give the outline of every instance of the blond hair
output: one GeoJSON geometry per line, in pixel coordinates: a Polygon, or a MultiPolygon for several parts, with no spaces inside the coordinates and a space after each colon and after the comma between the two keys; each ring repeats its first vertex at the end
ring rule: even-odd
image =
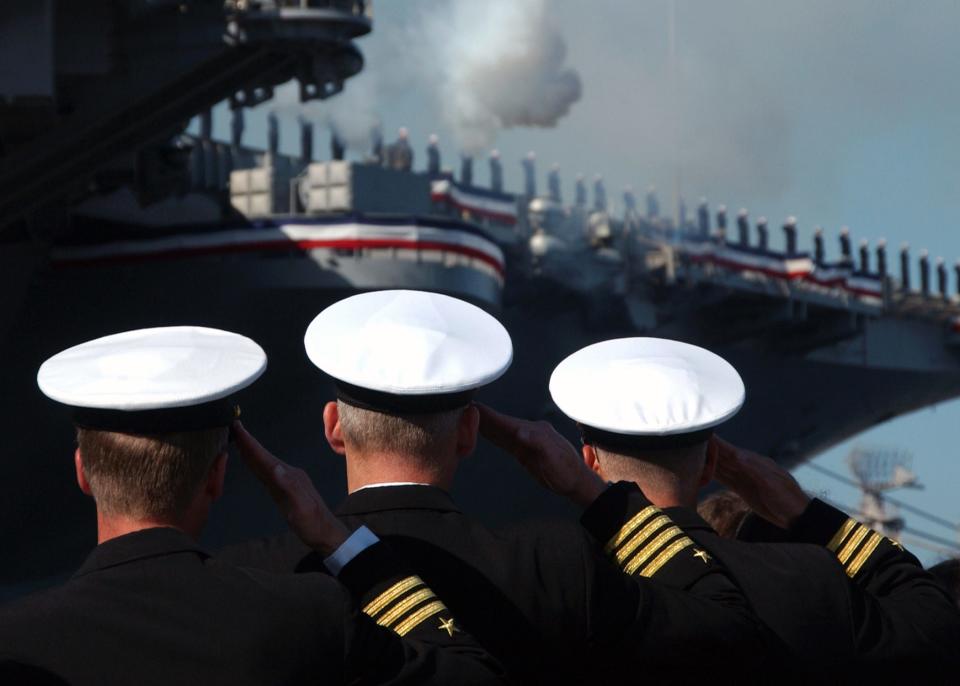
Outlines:
{"type": "Polygon", "coordinates": [[[216,457],[226,450],[228,435],[226,428],[145,436],[78,428],[77,439],[85,475],[99,510],[109,515],[122,515],[139,518],[181,516],[203,484],[216,457]]]}

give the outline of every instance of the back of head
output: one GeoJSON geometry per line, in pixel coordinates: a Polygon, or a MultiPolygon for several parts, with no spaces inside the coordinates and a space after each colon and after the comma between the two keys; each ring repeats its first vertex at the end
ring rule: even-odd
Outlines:
{"type": "Polygon", "coordinates": [[[707,461],[707,445],[714,428],[737,414],[744,401],[745,389],[742,379],[730,363],[704,348],[668,339],[633,337],[598,342],[572,353],[553,370],[549,385],[551,396],[562,412],[578,423],[583,441],[585,460],[604,477],[636,481],[656,505],[694,506],[698,488],[711,476],[713,460],[707,461]]]}
{"type": "Polygon", "coordinates": [[[693,445],[656,449],[630,449],[622,447],[607,447],[600,443],[594,446],[605,478],[618,481],[622,480],[636,482],[649,496],[655,493],[671,494],[682,502],[692,501],[696,496],[706,459],[706,444],[701,442],[693,445]]]}
{"type": "Polygon", "coordinates": [[[226,451],[228,427],[240,412],[232,395],[252,383],[266,368],[266,353],[253,341],[235,333],[203,327],[179,326],[133,330],[98,338],[66,349],[46,360],[37,372],[37,383],[44,395],[69,407],[78,430],[79,458],[76,471],[81,488],[93,495],[102,514],[141,518],[166,518],[183,515],[206,481],[216,457],[226,451]]]}
{"type": "MultiPolygon", "coordinates": [[[[413,465],[435,469],[438,464],[469,453],[475,441],[477,411],[469,409],[475,391],[501,377],[512,361],[512,341],[502,324],[481,308],[453,297],[425,291],[389,290],[362,293],[341,300],[320,312],[305,332],[304,345],[309,359],[333,379],[337,390],[336,416],[324,412],[329,438],[335,450],[348,456],[348,473],[353,457],[388,457],[393,475],[401,478],[406,472],[394,467],[413,465]]],[[[370,478],[385,478],[382,471],[370,478]]]]}
{"type": "Polygon", "coordinates": [[[463,412],[463,408],[439,412],[411,414],[394,414],[361,408],[339,399],[338,404],[339,419],[344,440],[354,452],[387,454],[421,462],[428,462],[452,451],[455,445],[457,425],[463,412]]]}
{"type": "Polygon", "coordinates": [[[151,435],[138,435],[109,431],[78,428],[77,439],[86,477],[98,508],[102,513],[143,519],[181,517],[203,484],[216,457],[227,450],[228,430],[224,427],[205,430],[151,435]]]}
{"type": "Polygon", "coordinates": [[[721,537],[735,539],[738,531],[744,519],[751,511],[745,501],[737,494],[731,491],[720,491],[709,496],[700,503],[697,508],[698,513],[721,537]]]}

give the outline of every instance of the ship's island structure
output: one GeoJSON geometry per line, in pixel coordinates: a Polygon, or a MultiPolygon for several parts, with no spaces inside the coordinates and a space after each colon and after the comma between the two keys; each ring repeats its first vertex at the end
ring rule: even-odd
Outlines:
{"type": "MultiPolygon", "coordinates": [[[[809,251],[799,245],[796,219],[777,225],[701,201],[690,215],[664,216],[652,189],[641,201],[628,188],[614,212],[602,178],[577,178],[571,202],[564,202],[560,171],[552,168],[540,193],[534,154],[520,161],[521,192],[508,192],[500,154],[490,153],[487,185],[475,179],[473,158],[461,156],[455,172],[444,167],[437,139],[429,140],[422,164],[405,131],[388,144],[376,133],[369,149],[349,151],[333,131],[328,155],[316,155],[313,123],[301,119],[298,155],[281,154],[279,119],[270,115],[265,146],[247,146],[243,139],[243,109],[268,101],[276,85],[297,77],[304,100],[334,95],[363,64],[353,40],[372,29],[371,3],[358,0],[237,1],[68,3],[48,0],[0,9],[3,31],[19,40],[0,43],[0,59],[25,55],[26,73],[0,80],[0,256],[6,279],[0,320],[6,470],[0,507],[10,537],[0,578],[7,595],[71,568],[92,541],[90,505],[72,484],[72,434],[67,413],[43,400],[34,383],[35,370],[48,355],[89,338],[143,326],[186,324],[217,326],[248,335],[262,344],[270,357],[268,373],[242,400],[244,422],[272,450],[310,470],[325,497],[335,504],[344,491],[343,464],[324,446],[320,413],[333,388],[307,361],[300,341],[306,325],[322,307],[360,290],[391,288],[431,289],[469,300],[500,317],[514,338],[515,360],[508,374],[479,398],[509,413],[552,420],[573,439],[575,432],[550,403],[546,381],[557,362],[586,343],[618,336],[663,336],[706,346],[730,360],[745,378],[748,402],[723,432],[727,437],[791,465],[888,418],[960,395],[960,269],[921,253],[915,269],[906,245],[889,255],[884,241],[855,243],[849,230],[841,229],[835,258],[819,228],[809,251]],[[214,140],[211,107],[227,99],[232,107],[230,140],[214,140]]],[[[496,521],[564,509],[504,456],[487,446],[465,463],[455,495],[464,508],[496,521]]],[[[237,464],[208,536],[210,545],[283,527],[255,481],[237,464]]]]}

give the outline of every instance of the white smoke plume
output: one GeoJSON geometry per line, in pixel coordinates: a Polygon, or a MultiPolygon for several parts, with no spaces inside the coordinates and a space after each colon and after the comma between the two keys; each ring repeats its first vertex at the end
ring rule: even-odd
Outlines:
{"type": "MultiPolygon", "coordinates": [[[[270,108],[282,116],[304,115],[336,131],[343,141],[354,151],[369,151],[372,131],[380,122],[379,112],[390,112],[393,98],[414,89],[448,126],[460,150],[476,154],[493,146],[500,130],[518,127],[553,127],[582,96],[581,76],[566,64],[567,45],[548,11],[546,0],[454,0],[444,3],[420,4],[399,24],[376,26],[385,40],[365,51],[366,65],[362,73],[348,80],[343,92],[324,101],[300,104],[295,83],[279,88],[270,108]]],[[[394,127],[383,132],[387,141],[395,135],[394,127]]]]}
{"type": "Polygon", "coordinates": [[[423,87],[434,95],[440,112],[464,151],[474,153],[492,146],[499,130],[514,127],[553,127],[582,95],[581,81],[577,72],[565,65],[567,45],[548,12],[545,0],[456,0],[446,5],[432,8],[410,27],[406,43],[414,47],[413,55],[419,62],[417,72],[424,77],[423,87]]]}

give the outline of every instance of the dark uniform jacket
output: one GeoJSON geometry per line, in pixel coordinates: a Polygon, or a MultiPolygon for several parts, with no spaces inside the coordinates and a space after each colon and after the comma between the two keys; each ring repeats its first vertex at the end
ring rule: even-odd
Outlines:
{"type": "MultiPolygon", "coordinates": [[[[697,555],[698,548],[644,498],[635,485],[619,484],[608,489],[584,514],[582,527],[572,523],[528,523],[497,531],[491,531],[460,511],[446,492],[431,486],[387,486],[362,489],[348,496],[338,513],[350,523],[365,523],[402,555],[437,592],[484,647],[503,662],[509,673],[523,683],[614,683],[613,678],[633,684],[656,678],[685,682],[712,660],[727,658],[747,667],[762,661],[761,632],[754,618],[745,611],[742,596],[716,563],[697,555]]],[[[281,570],[317,568],[292,536],[248,543],[223,554],[250,564],[281,570]]]]}
{"type": "MultiPolygon", "coordinates": [[[[683,507],[665,510],[686,533],[711,554],[720,559],[740,585],[758,615],[805,664],[811,675],[832,682],[843,676],[858,681],[866,676],[887,678],[905,672],[912,677],[939,680],[944,668],[957,660],[960,649],[960,614],[943,590],[910,553],[897,544],[819,500],[814,500],[790,531],[781,530],[753,515],[740,529],[738,541],[720,537],[694,512],[683,507]]],[[[947,680],[955,684],[955,663],[947,680]]]]}
{"type": "Polygon", "coordinates": [[[424,683],[492,682],[492,666],[464,633],[452,637],[433,624],[452,617],[427,588],[419,607],[443,608],[419,624],[409,620],[401,629],[386,630],[355,610],[351,595],[364,607],[376,603],[387,606],[392,589],[401,584],[425,589],[422,583],[411,584],[381,542],[362,552],[341,571],[340,579],[350,592],[331,578],[318,575],[282,576],[215,562],[185,534],[172,528],[152,528],[115,538],[96,547],[79,571],[63,586],[22,599],[0,609],[0,659],[16,660],[7,664],[34,665],[73,684],[231,684],[424,683]]]}

